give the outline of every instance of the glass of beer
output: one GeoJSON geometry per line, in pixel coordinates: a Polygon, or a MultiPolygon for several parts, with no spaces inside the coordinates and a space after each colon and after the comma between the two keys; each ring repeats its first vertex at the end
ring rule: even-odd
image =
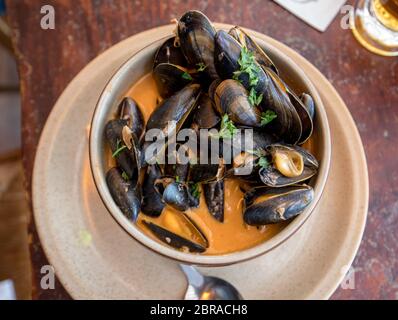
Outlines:
{"type": "Polygon", "coordinates": [[[398,0],[358,0],[351,21],[351,27],[356,38],[365,48],[377,54],[387,56],[398,56],[398,0]]]}

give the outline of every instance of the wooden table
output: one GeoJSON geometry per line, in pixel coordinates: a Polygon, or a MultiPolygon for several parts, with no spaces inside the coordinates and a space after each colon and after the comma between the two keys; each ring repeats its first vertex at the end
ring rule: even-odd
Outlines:
{"type": "MultiPolygon", "coordinates": [[[[398,146],[398,59],[379,57],[368,52],[355,41],[350,31],[340,28],[340,15],[325,33],[319,33],[271,1],[242,1],[237,0],[193,1],[166,0],[162,1],[96,0],[7,0],[8,13],[13,33],[13,39],[18,61],[21,82],[23,126],[23,159],[26,177],[26,187],[30,195],[32,170],[37,144],[47,117],[56,100],[75,75],[91,60],[114,44],[141,31],[168,23],[172,18],[180,16],[184,11],[194,8],[202,10],[214,21],[237,24],[265,33],[295,49],[315,65],[331,81],[343,98],[352,113],[361,134],[367,155],[370,178],[370,202],[368,222],[363,241],[354,263],[355,273],[355,290],[338,289],[332,299],[398,299],[398,168],[397,164],[398,146]],[[56,15],[56,30],[42,30],[40,26],[40,7],[46,4],[54,5],[56,15]]],[[[33,222],[29,231],[32,237],[31,249],[34,284],[34,297],[38,299],[70,298],[58,281],[55,290],[44,291],[39,289],[40,269],[47,261],[38,239],[33,222]]]]}

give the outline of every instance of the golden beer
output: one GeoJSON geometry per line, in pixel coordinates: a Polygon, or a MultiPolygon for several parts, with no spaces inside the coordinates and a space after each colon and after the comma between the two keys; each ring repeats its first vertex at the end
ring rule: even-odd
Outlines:
{"type": "Polygon", "coordinates": [[[380,22],[382,23],[387,27],[395,31],[398,31],[398,0],[374,0],[373,3],[373,8],[376,15],[380,22]]]}
{"type": "Polygon", "coordinates": [[[353,33],[357,40],[366,48],[376,54],[388,56],[398,56],[398,0],[357,0],[357,4],[350,22],[353,33]]]}

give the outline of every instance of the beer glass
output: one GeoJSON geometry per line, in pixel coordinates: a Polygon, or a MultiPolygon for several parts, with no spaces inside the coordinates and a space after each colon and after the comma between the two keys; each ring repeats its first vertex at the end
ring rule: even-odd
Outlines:
{"type": "Polygon", "coordinates": [[[398,56],[398,0],[358,0],[351,21],[351,26],[353,33],[359,42],[367,49],[377,54],[387,56],[398,56]]]}

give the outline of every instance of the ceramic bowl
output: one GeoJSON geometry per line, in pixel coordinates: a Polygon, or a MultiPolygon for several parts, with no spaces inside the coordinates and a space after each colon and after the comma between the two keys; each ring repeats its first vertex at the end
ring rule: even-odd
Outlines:
{"type": "Polygon", "coordinates": [[[326,113],[319,95],[311,82],[305,74],[293,61],[280,51],[268,43],[256,39],[261,47],[268,53],[278,68],[283,79],[295,92],[306,92],[312,95],[317,107],[316,111],[314,132],[312,141],[315,155],[321,164],[317,176],[312,179],[310,183],[314,189],[314,201],[299,216],[294,219],[281,231],[270,239],[254,247],[232,253],[220,255],[199,255],[179,251],[165,245],[151,238],[125,217],[113,200],[106,184],[106,172],[109,168],[106,154],[107,146],[104,136],[104,129],[107,121],[111,119],[122,99],[132,86],[144,75],[151,71],[155,53],[160,46],[167,38],[155,42],[143,48],[128,59],[110,80],[101,94],[93,115],[90,132],[90,164],[96,186],[103,202],[110,213],[123,229],[137,241],[152,251],[183,263],[206,266],[223,266],[249,260],[265,253],[280,245],[295,233],[309,217],[316,207],[320,199],[326,183],[330,164],[331,150],[330,132],[326,113]]]}

